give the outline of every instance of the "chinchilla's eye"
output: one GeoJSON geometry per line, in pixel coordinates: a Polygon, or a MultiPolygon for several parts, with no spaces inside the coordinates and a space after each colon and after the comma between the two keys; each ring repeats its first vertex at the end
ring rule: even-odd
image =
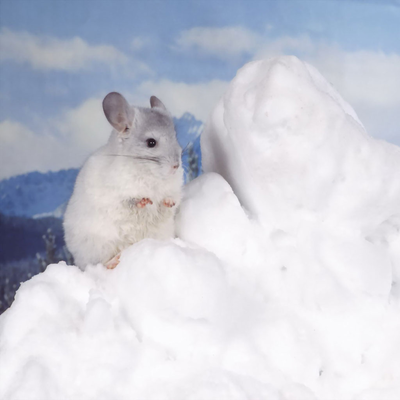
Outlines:
{"type": "Polygon", "coordinates": [[[151,138],[146,140],[147,144],[148,147],[151,148],[155,147],[157,143],[155,139],[151,138]]]}

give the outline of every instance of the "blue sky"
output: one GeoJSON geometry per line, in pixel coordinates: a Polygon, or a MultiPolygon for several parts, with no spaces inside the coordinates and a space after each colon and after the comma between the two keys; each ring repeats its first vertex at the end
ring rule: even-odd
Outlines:
{"type": "Polygon", "coordinates": [[[101,100],[109,91],[120,91],[134,104],[145,105],[152,94],[158,95],[176,117],[188,110],[205,123],[209,112],[239,68],[248,61],[284,54],[294,54],[316,66],[354,108],[370,134],[400,145],[400,27],[400,1],[394,1],[184,1],[122,1],[0,0],[0,150],[0,178],[38,169],[42,171],[79,166],[87,155],[106,140],[110,130],[101,111],[101,100]]]}

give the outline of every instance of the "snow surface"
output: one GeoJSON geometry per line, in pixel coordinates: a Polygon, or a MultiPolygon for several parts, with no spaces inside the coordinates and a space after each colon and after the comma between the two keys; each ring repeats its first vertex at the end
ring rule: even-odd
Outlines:
{"type": "Polygon", "coordinates": [[[369,138],[354,112],[314,68],[293,57],[282,57],[248,64],[240,70],[214,111],[202,137],[203,166],[207,173],[187,185],[177,222],[178,238],[167,242],[144,240],[122,252],[120,265],[114,270],[106,270],[102,265],[89,266],[85,272],[62,263],[49,266],[46,271],[22,285],[11,308],[0,317],[0,399],[146,399],[363,400],[399,400],[400,390],[400,148],[369,138]]]}

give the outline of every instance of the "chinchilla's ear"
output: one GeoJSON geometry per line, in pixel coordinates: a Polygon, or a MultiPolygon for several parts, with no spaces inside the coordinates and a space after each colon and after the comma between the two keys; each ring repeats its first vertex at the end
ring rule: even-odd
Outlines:
{"type": "Polygon", "coordinates": [[[162,103],[160,99],[159,99],[155,96],[151,96],[150,98],[150,102],[151,108],[159,108],[165,111],[167,111],[167,110],[164,104],[162,103]]]}
{"type": "Polygon", "coordinates": [[[109,122],[119,133],[123,133],[127,131],[132,127],[134,112],[132,108],[128,103],[124,97],[120,94],[116,92],[111,92],[104,98],[103,103],[103,109],[106,117],[109,122]]]}

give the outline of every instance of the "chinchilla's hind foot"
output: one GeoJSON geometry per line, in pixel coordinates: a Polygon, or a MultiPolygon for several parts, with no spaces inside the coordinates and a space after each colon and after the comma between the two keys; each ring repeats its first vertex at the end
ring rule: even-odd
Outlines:
{"type": "Polygon", "coordinates": [[[119,253],[108,261],[105,265],[107,269],[114,269],[119,263],[121,254],[119,253]]]}

